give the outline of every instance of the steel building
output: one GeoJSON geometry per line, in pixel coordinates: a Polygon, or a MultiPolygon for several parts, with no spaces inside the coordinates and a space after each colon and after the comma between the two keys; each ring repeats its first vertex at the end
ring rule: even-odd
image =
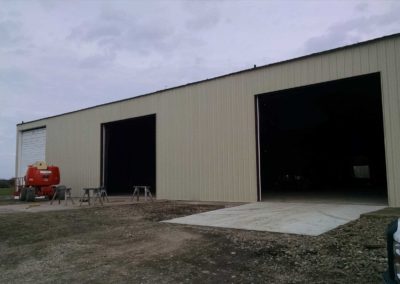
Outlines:
{"type": "Polygon", "coordinates": [[[209,79],[148,94],[17,125],[16,176],[22,176],[27,165],[37,160],[43,160],[60,167],[62,183],[72,187],[75,196],[80,195],[82,187],[106,186],[110,194],[128,192],[133,185],[150,184],[158,199],[220,201],[254,201],[268,199],[268,195],[294,192],[312,195],[319,192],[358,196],[369,195],[387,197],[389,206],[400,206],[400,33],[348,46],[209,79]]]}

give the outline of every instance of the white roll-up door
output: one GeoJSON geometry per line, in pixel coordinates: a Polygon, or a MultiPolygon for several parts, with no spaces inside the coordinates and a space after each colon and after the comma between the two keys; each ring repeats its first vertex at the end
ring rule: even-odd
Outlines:
{"type": "Polygon", "coordinates": [[[45,161],[46,139],[46,128],[39,128],[37,129],[29,130],[21,132],[21,137],[20,152],[18,170],[18,176],[20,177],[24,176],[28,165],[30,165],[38,161],[45,161]]]}

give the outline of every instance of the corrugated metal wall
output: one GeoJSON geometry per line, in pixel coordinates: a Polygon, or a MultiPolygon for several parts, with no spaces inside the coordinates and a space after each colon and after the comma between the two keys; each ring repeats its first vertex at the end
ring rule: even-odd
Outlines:
{"type": "Polygon", "coordinates": [[[22,125],[17,128],[21,130],[43,125],[47,126],[47,144],[46,155],[48,162],[61,166],[62,182],[72,186],[75,195],[80,194],[80,188],[87,186],[98,186],[100,181],[100,123],[157,113],[157,197],[171,199],[240,201],[257,201],[257,190],[255,116],[254,95],[262,93],[381,71],[385,138],[390,206],[400,206],[400,125],[399,97],[400,67],[400,37],[392,37],[355,46],[255,70],[166,91],[152,95],[98,107],[22,125]]]}

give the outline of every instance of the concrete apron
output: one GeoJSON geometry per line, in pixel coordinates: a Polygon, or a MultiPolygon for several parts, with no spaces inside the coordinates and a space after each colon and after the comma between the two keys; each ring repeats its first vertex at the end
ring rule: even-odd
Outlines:
{"type": "Polygon", "coordinates": [[[360,214],[371,212],[385,208],[385,206],[369,205],[339,204],[305,203],[271,202],[260,202],[242,205],[235,207],[227,208],[164,221],[168,223],[206,226],[228,228],[295,234],[317,236],[360,217],[360,214]]]}

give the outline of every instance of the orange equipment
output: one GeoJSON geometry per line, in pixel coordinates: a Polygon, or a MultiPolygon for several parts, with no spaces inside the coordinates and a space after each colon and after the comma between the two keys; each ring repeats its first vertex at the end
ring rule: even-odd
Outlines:
{"type": "Polygon", "coordinates": [[[29,165],[24,178],[25,184],[23,187],[19,188],[16,194],[18,194],[21,201],[34,201],[37,196],[44,196],[50,199],[52,198],[55,192],[55,188],[60,182],[60,174],[58,166],[48,166],[45,162],[41,161],[31,165],[29,165]]]}

